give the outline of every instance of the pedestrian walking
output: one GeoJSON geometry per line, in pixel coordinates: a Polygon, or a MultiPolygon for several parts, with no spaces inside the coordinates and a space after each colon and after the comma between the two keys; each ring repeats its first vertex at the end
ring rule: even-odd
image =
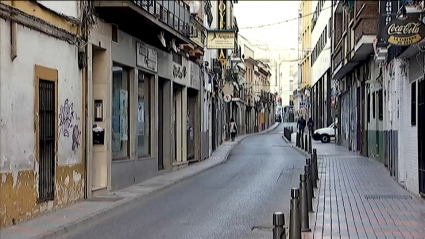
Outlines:
{"type": "Polygon", "coordinates": [[[233,118],[231,118],[230,123],[229,129],[230,129],[231,136],[231,140],[234,141],[236,136],[237,130],[237,126],[233,118]]]}
{"type": "Polygon", "coordinates": [[[310,117],[307,123],[307,126],[309,130],[310,135],[312,134],[314,127],[314,122],[311,117],[310,117]]]}
{"type": "Polygon", "coordinates": [[[297,123],[297,128],[299,129],[299,133],[302,135],[304,131],[305,125],[306,127],[306,122],[304,118],[302,117],[304,116],[301,116],[297,123]]]}

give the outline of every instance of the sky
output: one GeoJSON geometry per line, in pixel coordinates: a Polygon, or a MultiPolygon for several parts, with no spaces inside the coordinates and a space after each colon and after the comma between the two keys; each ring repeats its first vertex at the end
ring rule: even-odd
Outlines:
{"type": "Polygon", "coordinates": [[[260,48],[266,48],[266,43],[273,50],[274,54],[281,54],[281,58],[297,58],[298,36],[298,11],[299,1],[238,1],[238,3],[234,5],[234,13],[236,17],[239,29],[240,29],[239,34],[248,39],[252,44],[265,44],[260,48]],[[287,22],[271,26],[258,28],[242,29],[246,27],[252,27],[285,21],[289,19],[295,19],[287,22]],[[290,54],[294,56],[289,56],[290,54]]]}

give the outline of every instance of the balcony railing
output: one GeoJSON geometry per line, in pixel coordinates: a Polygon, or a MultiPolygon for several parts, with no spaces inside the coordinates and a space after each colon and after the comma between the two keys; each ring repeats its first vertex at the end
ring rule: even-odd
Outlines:
{"type": "Polygon", "coordinates": [[[156,17],[161,21],[182,34],[188,38],[190,34],[190,10],[189,5],[180,0],[169,1],[167,0],[133,0],[134,4],[139,7],[156,17]]]}

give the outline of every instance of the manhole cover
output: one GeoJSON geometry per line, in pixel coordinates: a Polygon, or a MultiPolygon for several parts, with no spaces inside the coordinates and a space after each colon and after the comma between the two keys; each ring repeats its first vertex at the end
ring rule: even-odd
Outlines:
{"type": "Polygon", "coordinates": [[[124,198],[122,197],[93,197],[95,198],[91,198],[87,199],[87,201],[94,202],[115,202],[120,200],[124,198]]]}
{"type": "Polygon", "coordinates": [[[409,200],[413,198],[409,195],[365,195],[365,199],[372,200],[392,199],[394,200],[398,199],[399,200],[409,200]]]}

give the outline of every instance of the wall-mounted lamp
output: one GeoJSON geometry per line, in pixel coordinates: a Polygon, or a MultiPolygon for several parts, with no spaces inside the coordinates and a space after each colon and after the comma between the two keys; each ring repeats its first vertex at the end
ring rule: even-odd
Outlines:
{"type": "Polygon", "coordinates": [[[95,122],[102,122],[103,120],[103,100],[95,100],[94,109],[94,116],[95,122]]]}

